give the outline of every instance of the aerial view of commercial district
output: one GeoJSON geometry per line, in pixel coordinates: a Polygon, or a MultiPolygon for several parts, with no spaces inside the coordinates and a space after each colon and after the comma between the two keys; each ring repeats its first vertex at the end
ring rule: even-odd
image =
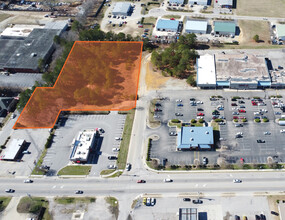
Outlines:
{"type": "Polygon", "coordinates": [[[127,220],[222,220],[285,219],[285,76],[285,0],[65,0],[48,1],[0,0],[0,195],[0,220],[41,220],[96,220],[114,219],[127,220]],[[62,86],[55,95],[34,96],[42,87],[56,88],[57,82],[62,86]],[[127,102],[136,104],[131,108],[104,108],[102,103],[111,106],[111,99],[118,106],[127,102]],[[69,110],[63,105],[71,94],[73,105],[82,107],[69,110]],[[23,118],[25,108],[31,115],[24,127],[17,127],[23,118]],[[41,123],[42,127],[28,126],[33,120],[41,123]],[[138,46],[139,50],[126,49],[131,43],[138,46]],[[83,110],[83,104],[90,106],[91,101],[95,108],[83,110]],[[50,115],[59,109],[55,122],[50,115]],[[125,92],[125,88],[136,90],[136,94],[125,92]],[[68,92],[71,86],[77,86],[76,91],[68,92]],[[111,48],[122,48],[111,54],[111,48]],[[40,102],[49,97],[51,102],[40,102]],[[75,49],[82,54],[73,55],[75,49]],[[64,80],[73,78],[64,84],[64,80]]]}

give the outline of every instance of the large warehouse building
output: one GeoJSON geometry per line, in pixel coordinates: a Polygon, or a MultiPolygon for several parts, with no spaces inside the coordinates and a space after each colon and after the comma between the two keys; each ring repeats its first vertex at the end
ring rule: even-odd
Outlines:
{"type": "Polygon", "coordinates": [[[208,5],[210,1],[211,0],[189,0],[189,4],[192,5],[208,5]]]}
{"type": "Polygon", "coordinates": [[[31,72],[38,73],[39,71],[38,65],[41,58],[45,63],[53,52],[55,48],[53,40],[55,35],[60,35],[68,26],[68,21],[60,21],[58,22],[51,22],[44,26],[40,28],[35,28],[32,26],[27,33],[18,26],[14,31],[13,27],[5,31],[4,32],[0,39],[0,44],[1,48],[0,53],[0,70],[4,70],[8,71],[12,73],[17,72],[31,72]],[[17,34],[21,30],[24,34],[17,34]]]}
{"type": "Polygon", "coordinates": [[[285,24],[277,24],[276,27],[276,34],[278,39],[284,41],[285,41],[285,24]]]}
{"type": "Polygon", "coordinates": [[[234,54],[221,54],[211,55],[207,54],[200,57],[197,61],[197,86],[201,88],[214,88],[214,77],[215,79],[216,88],[248,89],[267,88],[271,87],[271,79],[267,65],[267,60],[263,57],[259,57],[254,55],[234,54]],[[213,59],[215,64],[208,65],[213,62],[213,59]]]}
{"type": "Polygon", "coordinates": [[[121,15],[126,16],[130,15],[131,11],[131,3],[125,2],[117,2],[114,7],[113,12],[112,10],[112,14],[118,16],[116,15],[121,15]]]}
{"type": "Polygon", "coordinates": [[[214,0],[218,2],[216,3],[222,8],[227,8],[231,9],[233,6],[233,0],[214,0]]]}
{"type": "Polygon", "coordinates": [[[205,33],[207,33],[207,29],[208,25],[207,21],[191,20],[187,20],[186,23],[185,28],[185,32],[188,33],[207,34],[205,33]]]}
{"type": "Polygon", "coordinates": [[[171,20],[163,19],[159,19],[156,26],[156,30],[159,31],[160,31],[177,32],[178,30],[179,25],[179,21],[177,20],[171,20]]]}
{"type": "Polygon", "coordinates": [[[234,36],[236,32],[236,24],[235,22],[221,21],[214,21],[214,30],[215,34],[232,35],[234,36]]]}
{"type": "Polygon", "coordinates": [[[211,150],[214,145],[213,131],[213,127],[185,127],[181,126],[181,132],[178,132],[177,141],[177,150],[181,151],[182,150],[211,150]]]}

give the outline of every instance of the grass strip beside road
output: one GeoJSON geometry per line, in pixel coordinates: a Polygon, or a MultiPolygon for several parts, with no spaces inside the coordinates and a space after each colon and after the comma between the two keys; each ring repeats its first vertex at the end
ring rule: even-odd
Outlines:
{"type": "Polygon", "coordinates": [[[31,197],[25,197],[21,198],[20,202],[18,203],[17,210],[20,213],[28,213],[39,214],[40,210],[45,207],[45,211],[42,219],[45,220],[51,220],[52,218],[48,211],[49,205],[49,201],[42,197],[33,197],[29,196],[31,197]]]}
{"type": "Polygon", "coordinates": [[[100,173],[100,175],[107,175],[112,173],[116,170],[114,169],[110,169],[106,170],[102,170],[100,173]]]}
{"type": "Polygon", "coordinates": [[[126,119],[123,133],[122,137],[123,139],[121,142],[120,146],[120,150],[118,154],[118,158],[117,163],[118,169],[124,169],[126,165],[126,163],[129,147],[131,135],[133,124],[135,113],[135,109],[133,109],[129,111],[126,117],[126,119]]]}
{"type": "Polygon", "coordinates": [[[94,197],[57,197],[53,200],[59,204],[68,205],[66,204],[87,203],[92,203],[96,202],[96,198],[94,197]]]}
{"type": "Polygon", "coordinates": [[[105,199],[106,203],[110,204],[109,205],[109,209],[112,214],[115,215],[115,219],[118,219],[119,209],[119,204],[118,200],[114,197],[108,196],[110,197],[106,197],[105,199]]]}
{"type": "Polygon", "coordinates": [[[40,168],[43,162],[44,157],[45,157],[47,152],[47,148],[45,148],[42,153],[42,154],[39,159],[36,165],[31,174],[34,175],[44,175],[45,173],[45,171],[41,169],[40,168]]]}
{"type": "Polygon", "coordinates": [[[112,175],[107,177],[107,178],[111,178],[118,177],[121,175],[122,175],[123,172],[122,171],[118,171],[112,175]]]}
{"type": "Polygon", "coordinates": [[[58,173],[58,175],[88,175],[91,169],[91,166],[79,165],[69,165],[71,166],[67,166],[61,169],[58,173]]]}
{"type": "Polygon", "coordinates": [[[4,211],[5,209],[8,205],[9,204],[12,197],[0,197],[0,212],[4,211]]]}

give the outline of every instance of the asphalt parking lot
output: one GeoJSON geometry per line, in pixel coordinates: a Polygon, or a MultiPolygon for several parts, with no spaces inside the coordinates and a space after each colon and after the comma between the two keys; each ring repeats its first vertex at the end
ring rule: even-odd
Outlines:
{"type": "Polygon", "coordinates": [[[116,112],[112,112],[108,115],[70,115],[66,121],[63,126],[59,127],[56,131],[52,146],[49,149],[45,158],[43,164],[50,166],[50,170],[49,175],[54,175],[62,168],[69,164],[70,164],[69,158],[72,150],[71,145],[72,141],[78,134],[81,130],[88,129],[102,128],[105,132],[101,136],[101,144],[96,152],[90,153],[88,162],[85,164],[92,165],[90,175],[94,176],[98,176],[101,170],[106,169],[109,164],[115,164],[117,161],[111,161],[106,158],[110,155],[116,155],[117,153],[112,152],[112,148],[120,146],[120,141],[116,140],[115,141],[115,137],[121,137],[124,127],[126,115],[116,114],[116,112]]]}
{"type": "MultiPolygon", "coordinates": [[[[166,94],[165,99],[158,102],[162,105],[157,107],[162,110],[155,113],[156,119],[162,122],[160,127],[154,130],[148,129],[146,134],[159,136],[159,140],[152,142],[151,155],[152,158],[157,158],[161,161],[167,157],[169,164],[185,165],[186,164],[193,164],[195,159],[199,159],[201,163],[203,157],[207,157],[210,163],[216,163],[219,156],[225,157],[228,162],[237,163],[242,157],[246,163],[266,163],[269,156],[273,157],[277,162],[284,162],[285,158],[285,149],[282,144],[285,140],[285,134],[279,132],[283,127],[279,125],[277,119],[281,117],[282,111],[278,108],[274,108],[272,101],[269,97],[271,95],[276,95],[276,91],[233,91],[235,90],[226,91],[222,90],[218,91],[203,90],[205,91],[193,91],[191,95],[166,94]],[[209,123],[212,119],[212,111],[216,109],[219,105],[223,106],[225,110],[220,110],[220,117],[225,118],[226,125],[220,125],[220,135],[221,141],[216,144],[223,147],[224,151],[184,151],[182,152],[176,151],[176,136],[170,136],[169,131],[177,131],[175,127],[168,127],[167,122],[172,119],[178,119],[184,122],[189,122],[193,119],[196,119],[199,112],[203,113],[204,120],[209,123]],[[261,97],[260,105],[253,105],[251,99],[256,96],[261,97]],[[190,98],[195,98],[195,101],[203,101],[195,106],[190,106],[190,98]],[[214,94],[219,95],[223,97],[211,102],[209,97],[214,94]],[[244,127],[235,127],[234,116],[238,118],[238,123],[242,123],[244,127]],[[240,100],[232,101],[232,96],[239,96],[243,98],[238,102],[240,100]],[[235,138],[238,131],[243,133],[242,138],[235,138]],[[255,117],[260,117],[261,123],[254,122],[255,117]],[[262,119],[264,116],[268,118],[270,122],[263,122],[262,119]],[[263,111],[263,115],[256,115],[253,113],[263,111]],[[244,117],[248,120],[243,124],[242,119],[244,117]],[[266,143],[257,143],[257,140],[261,140],[266,143]],[[244,112],[239,112],[238,108],[246,111],[244,112]],[[202,108],[204,111],[197,111],[198,108],[202,108]],[[265,135],[264,132],[269,132],[271,135],[265,135]],[[237,115],[233,115],[233,112],[238,112],[237,115]],[[245,108],[239,108],[242,104],[245,108]],[[233,102],[237,106],[232,106],[233,102]],[[279,111],[279,115],[274,114],[279,111]],[[179,112],[179,116],[174,114],[179,112]]],[[[284,102],[285,98],[280,98],[279,101],[284,102]]]]}
{"type": "Polygon", "coordinates": [[[239,197],[233,196],[230,197],[226,196],[216,197],[200,198],[203,202],[203,204],[193,204],[192,200],[199,198],[196,196],[184,195],[186,196],[179,195],[179,197],[162,197],[159,195],[148,195],[144,197],[151,197],[156,198],[156,202],[154,206],[146,206],[142,204],[142,199],[138,202],[132,214],[133,219],[178,219],[179,208],[196,208],[198,213],[199,219],[207,219],[211,220],[224,219],[234,220],[237,214],[241,219],[246,216],[250,219],[254,219],[255,215],[263,214],[269,219],[270,215],[270,211],[266,197],[256,196],[257,197],[237,196],[239,197]],[[192,201],[183,201],[184,197],[190,198],[192,201]]]}

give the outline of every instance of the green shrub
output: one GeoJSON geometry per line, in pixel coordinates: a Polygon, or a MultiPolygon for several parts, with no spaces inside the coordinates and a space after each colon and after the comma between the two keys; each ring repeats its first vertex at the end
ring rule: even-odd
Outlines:
{"type": "Polygon", "coordinates": [[[172,119],[171,122],[174,123],[180,123],[181,121],[177,119],[172,119]]]}
{"type": "Polygon", "coordinates": [[[262,120],[259,119],[255,119],[254,121],[258,123],[262,120]]]}
{"type": "Polygon", "coordinates": [[[241,97],[239,96],[236,96],[232,97],[232,99],[241,99],[241,97]]]}
{"type": "Polygon", "coordinates": [[[216,122],[222,122],[224,120],[222,119],[218,119],[220,118],[213,120],[216,122]]]}
{"type": "Polygon", "coordinates": [[[254,96],[253,99],[260,99],[260,97],[256,96],[254,96]]]}
{"type": "Polygon", "coordinates": [[[266,117],[265,119],[264,117],[263,122],[268,122],[269,121],[266,117]]]}
{"type": "MultiPolygon", "coordinates": [[[[197,120],[193,119],[192,118],[191,123],[195,124],[193,123],[196,123],[196,121],[197,120]]],[[[285,119],[284,118],[284,120],[285,120],[285,119]]]]}
{"type": "Polygon", "coordinates": [[[152,142],[152,140],[153,139],[149,138],[148,142],[147,155],[146,160],[148,161],[152,160],[150,158],[150,154],[152,142]]]}
{"type": "Polygon", "coordinates": [[[234,119],[234,122],[238,122],[238,119],[234,119]]]}
{"type": "Polygon", "coordinates": [[[242,119],[242,122],[247,122],[247,119],[242,119]]]}
{"type": "Polygon", "coordinates": [[[199,119],[198,121],[199,123],[203,123],[204,121],[204,119],[199,119]]]}
{"type": "Polygon", "coordinates": [[[243,164],[242,168],[245,169],[250,169],[251,168],[249,164],[243,164]]]}

